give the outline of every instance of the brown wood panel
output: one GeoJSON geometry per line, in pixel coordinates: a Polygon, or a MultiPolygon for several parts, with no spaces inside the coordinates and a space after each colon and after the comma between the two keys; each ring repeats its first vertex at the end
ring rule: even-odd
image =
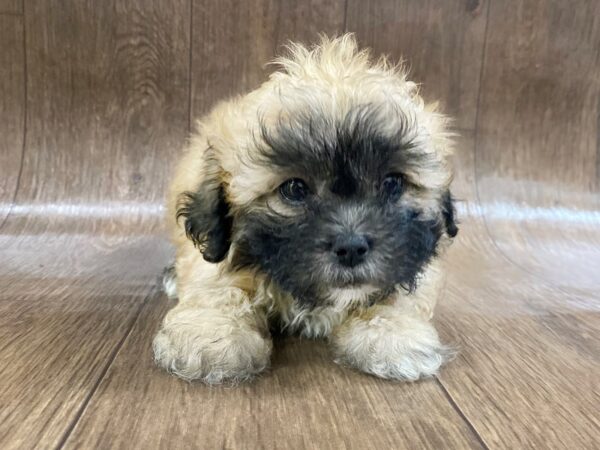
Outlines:
{"type": "Polygon", "coordinates": [[[275,49],[277,53],[282,50],[281,46],[289,41],[308,43],[318,42],[318,33],[324,33],[330,36],[339,35],[344,33],[346,0],[325,1],[317,0],[298,1],[294,0],[283,0],[278,2],[278,12],[276,24],[276,34],[275,43],[280,47],[275,49]]]}
{"type": "Polygon", "coordinates": [[[347,21],[347,31],[356,32],[361,44],[373,48],[374,54],[389,54],[395,60],[403,57],[410,70],[410,78],[422,84],[424,98],[429,101],[439,101],[444,111],[455,118],[455,127],[463,129],[474,130],[488,3],[487,1],[444,0],[408,1],[348,0],[347,21]]]}
{"type": "MultiPolygon", "coordinates": [[[[438,309],[438,321],[446,341],[454,341],[460,349],[459,357],[441,373],[441,381],[462,412],[490,448],[596,448],[600,438],[597,413],[600,400],[600,347],[597,337],[600,332],[600,315],[596,299],[573,292],[566,294],[506,263],[502,256],[492,252],[479,255],[466,245],[458,246],[452,255],[454,263],[462,269],[452,271],[445,296],[438,309]]],[[[472,226],[463,226],[463,231],[477,233],[472,226]]],[[[479,237],[484,237],[485,230],[480,230],[479,237]]]]}
{"type": "Polygon", "coordinates": [[[62,2],[29,1],[25,11],[27,70],[27,129],[23,172],[15,206],[0,235],[0,350],[0,448],[56,448],[68,434],[134,322],[144,300],[155,289],[158,277],[170,254],[165,239],[155,233],[172,155],[184,144],[188,125],[189,4],[185,2],[62,2]]]}
{"type": "MultiPolygon", "coordinates": [[[[477,146],[478,155],[477,167],[482,194],[490,195],[485,188],[504,178],[518,181],[520,189],[511,195],[520,195],[521,199],[537,204],[572,207],[573,201],[595,207],[600,206],[600,200],[596,195],[578,199],[579,193],[598,193],[600,179],[597,172],[599,122],[600,68],[600,3],[581,0],[572,1],[567,9],[562,3],[539,0],[527,2],[515,1],[491,4],[491,9],[481,90],[481,104],[477,146]],[[569,198],[569,193],[574,194],[575,199],[569,198]]],[[[497,197],[504,192],[494,192],[497,197]]]]}
{"type": "MultiPolygon", "coordinates": [[[[489,448],[595,448],[600,440],[597,411],[600,400],[600,317],[597,290],[587,289],[568,277],[563,277],[560,290],[543,278],[532,275],[533,262],[520,267],[509,262],[490,239],[483,219],[486,212],[476,201],[474,170],[475,155],[473,137],[468,135],[462,138],[461,146],[465,151],[457,155],[458,167],[455,190],[459,198],[467,199],[461,205],[461,231],[447,258],[452,262],[444,297],[439,305],[437,319],[446,341],[453,342],[460,350],[458,358],[441,373],[440,379],[452,398],[489,448]]],[[[531,253],[531,261],[539,256],[531,253]]]]}
{"type": "Polygon", "coordinates": [[[0,16],[0,157],[0,224],[2,224],[8,213],[16,192],[23,148],[25,107],[24,97],[25,81],[25,72],[23,22],[21,17],[13,16],[0,16]]]}
{"type": "Polygon", "coordinates": [[[272,69],[265,65],[276,55],[276,51],[289,40],[316,41],[319,33],[338,34],[343,31],[344,1],[340,0],[326,2],[315,0],[307,2],[264,0],[254,0],[242,2],[229,0],[217,2],[195,2],[193,6],[193,51],[192,118],[198,118],[218,101],[229,96],[246,92],[256,87],[265,80],[272,69]]]}
{"type": "Polygon", "coordinates": [[[133,441],[139,448],[228,448],[267,449],[308,448],[328,449],[403,448],[481,448],[480,443],[448,401],[434,379],[411,384],[388,382],[336,366],[323,342],[292,339],[276,340],[271,371],[254,382],[234,387],[209,387],[196,383],[188,383],[162,372],[152,362],[151,341],[162,317],[172,304],[161,294],[147,304],[136,325],[66,444],[65,448],[129,448],[133,441]]]}
{"type": "MultiPolygon", "coordinates": [[[[21,187],[17,200],[34,214],[43,214],[38,207],[42,205],[65,217],[77,215],[78,207],[96,217],[123,216],[136,226],[132,216],[138,212],[156,215],[156,204],[161,203],[172,156],[178,152],[186,137],[188,119],[189,3],[185,0],[170,2],[141,0],[123,4],[119,2],[74,1],[67,4],[62,1],[30,1],[26,9],[28,88],[28,131],[21,187]]],[[[124,227],[127,220],[122,220],[120,226],[124,227]]]]}
{"type": "Polygon", "coordinates": [[[167,250],[164,242],[152,237],[94,238],[87,236],[24,236],[20,238],[3,235],[0,241],[2,252],[0,271],[0,359],[0,444],[3,449],[54,448],[59,444],[77,418],[79,411],[112,360],[113,355],[130,329],[144,300],[156,286],[156,275],[165,263],[167,250]]]}
{"type": "Polygon", "coordinates": [[[600,290],[596,267],[600,266],[600,195],[600,146],[600,21],[600,2],[572,1],[567,9],[563,3],[542,1],[522,2],[516,1],[503,5],[492,3],[483,74],[477,145],[477,173],[479,196],[483,205],[493,217],[487,222],[491,236],[507,258],[522,267],[529,266],[535,275],[554,281],[555,286],[572,284],[587,290],[600,290]]]}
{"type": "Polygon", "coordinates": [[[0,14],[15,15],[22,14],[23,0],[0,0],[0,14]]]}

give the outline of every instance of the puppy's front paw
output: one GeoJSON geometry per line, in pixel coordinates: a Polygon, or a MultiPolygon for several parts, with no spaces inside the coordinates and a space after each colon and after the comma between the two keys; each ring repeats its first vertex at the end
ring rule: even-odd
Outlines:
{"type": "Polygon", "coordinates": [[[234,383],[249,379],[261,372],[268,366],[272,347],[271,339],[267,337],[249,321],[211,311],[195,311],[190,314],[171,315],[156,336],[153,343],[154,356],[157,363],[170,372],[186,380],[200,380],[208,384],[219,384],[227,381],[234,383]]]}
{"type": "Polygon", "coordinates": [[[412,381],[436,374],[443,362],[450,357],[452,352],[440,343],[437,332],[430,323],[419,318],[404,314],[390,306],[373,307],[368,313],[362,316],[350,318],[339,327],[334,334],[332,340],[337,363],[348,365],[381,378],[412,381]]]}

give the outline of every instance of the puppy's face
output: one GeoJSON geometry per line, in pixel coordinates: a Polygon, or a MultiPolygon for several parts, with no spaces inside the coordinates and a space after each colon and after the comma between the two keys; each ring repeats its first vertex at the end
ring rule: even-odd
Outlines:
{"type": "Polygon", "coordinates": [[[416,125],[398,111],[395,118],[382,114],[374,105],[362,105],[348,113],[340,123],[314,112],[298,112],[291,121],[280,121],[273,130],[262,129],[262,145],[256,151],[263,163],[281,176],[282,182],[277,187],[241,210],[236,221],[234,267],[256,267],[273,278],[281,287],[303,302],[314,303],[338,299],[359,300],[363,297],[392,290],[398,285],[408,290],[414,289],[418,275],[430,259],[435,256],[438,242],[445,230],[445,219],[453,210],[445,208],[449,198],[443,196],[439,199],[416,179],[421,168],[435,163],[421,150],[416,125]],[[390,121],[398,125],[393,133],[386,132],[390,121]]]}
{"type": "Polygon", "coordinates": [[[341,107],[330,93],[317,83],[309,96],[299,95],[297,86],[284,93],[290,98],[297,96],[309,100],[285,103],[279,83],[278,98],[261,103],[246,136],[241,141],[246,143],[229,169],[218,149],[210,148],[206,156],[221,163],[215,172],[228,174],[207,178],[197,193],[188,193],[178,213],[186,219],[186,230],[191,239],[201,245],[206,260],[217,262],[226,258],[231,270],[255,269],[266,275],[301,302],[312,305],[373,299],[400,286],[410,291],[415,288],[420,273],[437,252],[439,241],[456,235],[451,198],[448,189],[450,175],[438,145],[427,114],[409,102],[399,103],[360,89],[362,94],[344,98],[341,107]]]}

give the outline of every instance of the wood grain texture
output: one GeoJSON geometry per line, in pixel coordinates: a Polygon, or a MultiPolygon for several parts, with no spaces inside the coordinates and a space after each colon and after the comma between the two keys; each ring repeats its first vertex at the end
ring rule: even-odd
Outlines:
{"type": "Polygon", "coordinates": [[[22,13],[23,0],[0,0],[0,14],[13,15],[18,15],[22,13]]]}
{"type": "Polygon", "coordinates": [[[449,281],[447,298],[441,311],[450,318],[442,322],[450,333],[459,336],[464,349],[458,361],[463,370],[451,366],[440,379],[485,442],[492,447],[597,448],[600,439],[597,406],[600,402],[599,288],[595,267],[600,264],[600,234],[597,227],[598,191],[596,167],[598,126],[598,50],[600,41],[596,3],[581,2],[566,9],[556,2],[515,2],[511,5],[491,5],[481,91],[481,101],[474,153],[475,190],[465,196],[479,199],[472,224],[462,234],[470,239],[453,251],[461,270],[454,271],[449,281]],[[480,241],[490,244],[476,252],[472,244],[480,241]],[[477,277],[467,275],[476,269],[477,277]]]}
{"type": "Polygon", "coordinates": [[[537,276],[553,282],[557,288],[581,289],[591,295],[600,291],[600,282],[596,267],[600,267],[600,214],[599,178],[600,156],[600,21],[600,2],[575,1],[567,9],[559,2],[536,1],[523,3],[516,1],[501,6],[497,3],[491,5],[481,92],[481,103],[478,122],[476,163],[478,196],[487,212],[487,226],[493,240],[506,258],[537,276]]]}
{"type": "Polygon", "coordinates": [[[0,125],[1,134],[0,141],[0,225],[4,222],[13,202],[16,192],[21,164],[21,158],[23,150],[25,107],[24,97],[25,93],[25,70],[23,22],[21,17],[11,16],[0,16],[0,125]]]}
{"type": "MultiPolygon", "coordinates": [[[[566,294],[556,290],[550,283],[538,280],[509,263],[490,246],[487,253],[476,254],[468,245],[458,245],[452,253],[453,261],[463,269],[451,272],[445,297],[438,310],[438,318],[445,340],[454,341],[461,350],[459,357],[441,375],[441,382],[486,444],[491,448],[596,448],[600,434],[598,426],[597,407],[600,397],[600,347],[597,337],[600,330],[600,316],[596,300],[578,295],[576,291],[566,294]]],[[[477,236],[476,226],[464,224],[462,230],[477,236]]],[[[480,227],[479,237],[485,236],[485,231],[480,227]]]]}
{"type": "Polygon", "coordinates": [[[167,257],[166,244],[154,238],[105,239],[69,235],[56,238],[47,235],[15,237],[3,235],[0,244],[2,250],[0,306],[0,390],[0,441],[2,449],[53,448],[60,444],[79,414],[80,409],[111,362],[114,354],[136,318],[142,303],[156,285],[156,277],[167,257]]]}
{"type": "Polygon", "coordinates": [[[3,226],[0,241],[0,356],[1,364],[0,403],[0,447],[5,448],[47,448],[61,446],[135,320],[141,305],[156,286],[157,278],[170,255],[165,241],[157,232],[162,211],[160,204],[171,158],[184,142],[188,126],[189,20],[185,3],[143,2],[32,2],[27,2],[25,16],[27,67],[27,130],[23,171],[14,207],[3,226]]]}
{"type": "Polygon", "coordinates": [[[375,55],[388,54],[395,60],[404,59],[410,71],[410,78],[422,85],[424,97],[429,101],[439,101],[443,111],[455,118],[455,127],[462,129],[473,130],[475,125],[476,107],[481,67],[488,2],[456,0],[444,1],[433,0],[421,1],[408,1],[348,0],[347,21],[347,31],[355,32],[361,44],[372,48],[375,55]]]}
{"type": "Polygon", "coordinates": [[[282,46],[289,41],[311,44],[318,41],[318,34],[324,33],[330,36],[339,35],[344,32],[346,0],[335,0],[325,2],[321,0],[311,0],[300,2],[293,0],[278,1],[279,10],[276,24],[275,53],[282,51],[282,46]]]}
{"type": "Polygon", "coordinates": [[[315,41],[321,32],[333,35],[343,31],[344,15],[344,2],[340,0],[326,2],[314,0],[309,2],[262,0],[254,0],[242,2],[228,0],[217,2],[195,2],[193,9],[193,46],[192,69],[193,77],[192,90],[192,118],[198,118],[219,100],[234,95],[247,92],[262,83],[272,69],[266,65],[288,40],[315,41]]]}
{"type": "MultiPolygon", "coordinates": [[[[438,321],[443,337],[461,349],[458,358],[441,373],[440,380],[463,413],[489,448],[596,448],[600,438],[597,409],[600,398],[600,307],[596,291],[583,289],[569,276],[560,278],[561,290],[554,287],[556,279],[548,280],[532,275],[532,264],[521,267],[508,261],[489,236],[484,219],[489,223],[493,220],[476,200],[474,170],[475,150],[472,135],[461,138],[461,147],[465,150],[458,158],[458,170],[455,194],[466,200],[461,204],[462,218],[460,237],[452,248],[448,257],[452,262],[444,296],[438,308],[438,321]]],[[[598,247],[591,247],[591,251],[599,251],[598,247]]]]}
{"type": "Polygon", "coordinates": [[[169,172],[171,158],[182,146],[187,132],[188,114],[188,94],[189,17],[187,1],[176,2],[150,1],[129,2],[125,5],[118,2],[72,2],[30,1],[26,6],[28,89],[28,133],[21,187],[17,200],[33,211],[42,206],[54,208],[60,217],[77,216],[78,208],[84,205],[97,216],[126,216],[120,225],[136,224],[132,217],[135,213],[157,215],[156,208],[164,196],[166,177],[156,175],[169,172]]]}
{"type": "Polygon", "coordinates": [[[476,438],[447,400],[434,379],[411,384],[391,383],[336,366],[323,343],[294,339],[276,340],[271,371],[254,382],[235,387],[211,387],[182,381],[163,372],[152,362],[151,341],[163,316],[171,305],[162,294],[147,304],[139,320],[67,443],[65,448],[128,448],[132,441],[140,448],[238,448],[261,449],[314,448],[324,449],[405,448],[482,448],[476,438]]]}
{"type": "MultiPolygon", "coordinates": [[[[551,196],[554,206],[573,206],[571,199],[563,196],[570,191],[597,193],[600,181],[597,173],[598,99],[600,95],[600,24],[597,19],[600,14],[600,2],[575,1],[566,9],[558,2],[539,1],[525,2],[514,1],[504,5],[492,4],[491,8],[481,91],[481,107],[479,120],[477,169],[481,188],[492,177],[515,179],[524,198],[537,204],[549,204],[551,196]],[[540,183],[538,190],[525,183],[540,183]],[[551,189],[545,189],[543,183],[550,183],[551,189]],[[510,133],[504,131],[509,123],[510,133]],[[507,151],[496,151],[500,147],[507,151]]],[[[598,206],[600,201],[596,196],[592,206],[598,206]]],[[[592,198],[581,197],[584,201],[592,198]]]]}

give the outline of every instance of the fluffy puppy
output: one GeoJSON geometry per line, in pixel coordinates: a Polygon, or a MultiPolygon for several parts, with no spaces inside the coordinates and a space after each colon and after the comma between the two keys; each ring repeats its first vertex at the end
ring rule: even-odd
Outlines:
{"type": "Polygon", "coordinates": [[[450,150],[445,118],[423,102],[414,83],[407,80],[402,68],[389,65],[384,58],[372,63],[368,51],[359,51],[352,34],[334,39],[324,38],[313,48],[290,44],[288,56],[275,60],[279,68],[259,89],[219,104],[201,121],[175,174],[168,203],[169,223],[176,248],[175,267],[165,276],[165,287],[179,302],[166,316],[153,344],[156,363],[186,380],[198,379],[208,383],[245,380],[263,371],[269,364],[272,345],[269,330],[274,327],[310,338],[328,337],[337,362],[388,379],[413,380],[436,373],[447,353],[430,321],[440,287],[442,252],[457,231],[449,185],[452,179],[448,161],[450,150]]]}

